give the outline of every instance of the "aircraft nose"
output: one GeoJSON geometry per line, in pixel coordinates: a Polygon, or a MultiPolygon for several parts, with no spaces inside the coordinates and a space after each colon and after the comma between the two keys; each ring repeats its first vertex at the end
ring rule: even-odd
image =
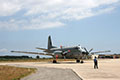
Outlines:
{"type": "Polygon", "coordinates": [[[81,53],[81,47],[79,46],[77,46],[77,48],[81,53]]]}

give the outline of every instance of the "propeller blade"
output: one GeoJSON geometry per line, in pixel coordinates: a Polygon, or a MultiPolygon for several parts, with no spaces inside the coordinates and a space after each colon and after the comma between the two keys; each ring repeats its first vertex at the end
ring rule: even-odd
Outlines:
{"type": "Polygon", "coordinates": [[[88,53],[87,49],[85,47],[84,50],[88,53]]]}
{"type": "Polygon", "coordinates": [[[93,48],[89,50],[89,54],[93,49],[93,48]]]}

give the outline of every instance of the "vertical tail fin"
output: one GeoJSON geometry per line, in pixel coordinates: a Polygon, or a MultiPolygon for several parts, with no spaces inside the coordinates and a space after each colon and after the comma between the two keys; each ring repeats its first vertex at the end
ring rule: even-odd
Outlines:
{"type": "Polygon", "coordinates": [[[52,47],[51,35],[50,37],[49,35],[48,40],[48,49],[51,49],[52,47]]]}

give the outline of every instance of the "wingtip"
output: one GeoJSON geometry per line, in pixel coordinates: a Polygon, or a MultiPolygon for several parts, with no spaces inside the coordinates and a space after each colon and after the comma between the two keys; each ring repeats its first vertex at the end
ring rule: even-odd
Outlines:
{"type": "Polygon", "coordinates": [[[11,51],[9,52],[13,52],[15,51],[11,51]]]}
{"type": "Polygon", "coordinates": [[[108,52],[111,52],[111,50],[108,50],[108,52]]]}
{"type": "Polygon", "coordinates": [[[37,49],[38,49],[38,47],[34,47],[37,49]]]}

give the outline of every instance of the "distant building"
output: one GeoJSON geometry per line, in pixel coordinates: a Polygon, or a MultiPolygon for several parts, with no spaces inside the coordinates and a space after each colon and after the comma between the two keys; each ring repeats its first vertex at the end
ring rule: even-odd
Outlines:
{"type": "Polygon", "coordinates": [[[96,57],[97,59],[99,55],[98,54],[94,54],[90,57],[93,59],[96,57]]]}
{"type": "Polygon", "coordinates": [[[101,54],[100,53],[99,58],[109,58],[113,59],[120,58],[120,54],[104,54],[106,55],[101,54]]]}
{"type": "Polygon", "coordinates": [[[90,57],[93,59],[94,59],[96,55],[97,58],[104,59],[113,59],[120,58],[120,54],[94,54],[90,57]]]}

